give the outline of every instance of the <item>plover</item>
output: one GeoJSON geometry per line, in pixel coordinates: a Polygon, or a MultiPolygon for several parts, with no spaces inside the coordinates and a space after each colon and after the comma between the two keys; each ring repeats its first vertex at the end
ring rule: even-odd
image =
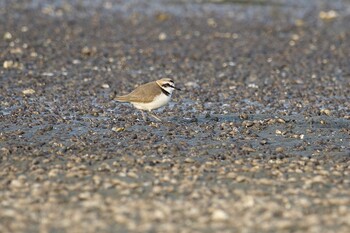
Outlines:
{"type": "Polygon", "coordinates": [[[150,115],[159,121],[161,121],[161,119],[150,112],[153,110],[159,108],[165,105],[170,101],[172,93],[175,89],[180,91],[180,89],[175,87],[173,80],[168,78],[164,78],[159,80],[151,82],[138,86],[135,90],[128,94],[123,96],[117,96],[115,99],[120,102],[128,102],[134,105],[135,108],[140,109],[144,120],[146,120],[146,116],[142,110],[146,110],[149,111],[150,115]]]}

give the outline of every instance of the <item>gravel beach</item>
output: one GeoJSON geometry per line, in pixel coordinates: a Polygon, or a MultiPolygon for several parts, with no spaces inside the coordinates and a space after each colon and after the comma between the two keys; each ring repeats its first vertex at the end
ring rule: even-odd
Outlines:
{"type": "Polygon", "coordinates": [[[240,1],[110,0],[82,1],[46,0],[12,1],[0,0],[0,232],[208,232],[349,233],[350,227],[350,0],[292,1],[254,0],[240,1]],[[173,79],[181,91],[175,91],[171,103],[155,112],[164,122],[143,121],[141,113],[129,104],[116,102],[115,97],[129,92],[139,85],[165,77],[173,79]]]}

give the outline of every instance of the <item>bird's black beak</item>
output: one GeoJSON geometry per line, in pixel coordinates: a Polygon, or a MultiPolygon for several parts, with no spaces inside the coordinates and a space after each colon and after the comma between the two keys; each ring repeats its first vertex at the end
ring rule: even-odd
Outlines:
{"type": "Polygon", "coordinates": [[[181,89],[176,87],[174,87],[176,90],[181,91],[181,89]]]}

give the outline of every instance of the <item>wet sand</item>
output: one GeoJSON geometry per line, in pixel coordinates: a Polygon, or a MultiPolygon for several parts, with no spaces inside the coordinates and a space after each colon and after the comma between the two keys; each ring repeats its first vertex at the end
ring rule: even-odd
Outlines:
{"type": "Polygon", "coordinates": [[[0,226],[1,232],[315,232],[350,232],[350,227],[350,38],[350,3],[346,1],[250,1],[195,2],[171,1],[92,1],[34,1],[0,2],[0,76],[0,226]],[[127,93],[140,84],[162,78],[171,77],[182,90],[175,93],[169,105],[155,112],[164,122],[143,121],[140,113],[131,106],[116,102],[114,96],[127,93]]]}

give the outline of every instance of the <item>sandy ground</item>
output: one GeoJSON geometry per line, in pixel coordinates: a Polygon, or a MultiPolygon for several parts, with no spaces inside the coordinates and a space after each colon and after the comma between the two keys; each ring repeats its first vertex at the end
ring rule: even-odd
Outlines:
{"type": "Polygon", "coordinates": [[[280,232],[350,233],[350,35],[350,1],[228,1],[217,2],[205,1],[77,1],[19,1],[0,1],[0,232],[280,232]],[[138,85],[163,77],[171,77],[182,90],[175,92],[171,104],[155,112],[164,122],[143,121],[141,115],[131,105],[117,103],[114,96],[127,93],[138,85]]]}

